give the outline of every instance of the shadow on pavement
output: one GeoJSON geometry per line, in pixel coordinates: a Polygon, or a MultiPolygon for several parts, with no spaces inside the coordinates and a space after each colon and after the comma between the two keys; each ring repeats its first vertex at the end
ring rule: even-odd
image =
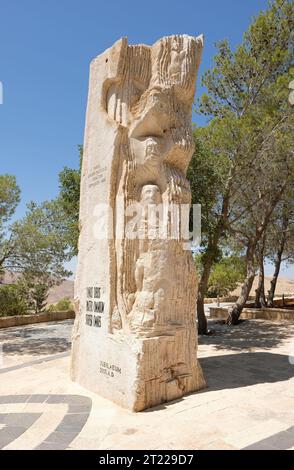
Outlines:
{"type": "Polygon", "coordinates": [[[294,426],[278,433],[272,435],[264,439],[254,443],[242,449],[243,450],[286,450],[292,448],[294,445],[294,426]]]}
{"type": "Polygon", "coordinates": [[[48,337],[44,339],[29,339],[28,341],[18,342],[4,343],[3,347],[3,351],[5,355],[30,355],[34,356],[60,353],[69,350],[71,346],[71,342],[63,338],[56,338],[48,337]]]}
{"type": "Polygon", "coordinates": [[[213,345],[215,349],[222,350],[244,351],[245,349],[251,350],[252,348],[271,349],[277,346],[287,340],[293,338],[294,334],[294,322],[290,321],[285,321],[284,323],[259,320],[245,320],[236,326],[230,326],[224,325],[221,321],[213,320],[209,320],[209,328],[214,330],[215,334],[208,336],[199,336],[199,345],[213,345]]]}
{"type": "Polygon", "coordinates": [[[44,355],[53,355],[58,353],[62,353],[69,350],[71,346],[71,332],[73,323],[72,319],[60,322],[52,322],[44,324],[37,324],[29,326],[23,326],[4,329],[0,331],[0,342],[4,355],[8,356],[15,355],[29,355],[33,356],[44,355]]]}
{"type": "Polygon", "coordinates": [[[284,381],[294,377],[294,365],[291,365],[287,355],[283,355],[264,352],[254,352],[250,353],[228,354],[218,356],[204,357],[199,359],[208,387],[202,392],[204,393],[209,391],[243,387],[257,384],[284,381]]]}

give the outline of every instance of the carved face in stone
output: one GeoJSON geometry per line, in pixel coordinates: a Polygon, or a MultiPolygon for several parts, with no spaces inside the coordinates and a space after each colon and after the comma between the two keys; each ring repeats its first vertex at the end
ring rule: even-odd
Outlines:
{"type": "Polygon", "coordinates": [[[149,184],[151,185],[147,185],[143,186],[141,193],[141,197],[140,201],[144,206],[150,204],[160,204],[161,202],[161,194],[159,189],[158,186],[149,184]]]}
{"type": "Polygon", "coordinates": [[[172,150],[174,143],[171,131],[172,117],[170,97],[166,90],[158,88],[147,90],[141,98],[134,111],[133,118],[130,128],[129,133],[130,150],[137,167],[136,181],[138,185],[143,184],[146,180],[153,181],[159,186],[163,193],[166,183],[163,178],[162,165],[168,153],[172,150]]]}

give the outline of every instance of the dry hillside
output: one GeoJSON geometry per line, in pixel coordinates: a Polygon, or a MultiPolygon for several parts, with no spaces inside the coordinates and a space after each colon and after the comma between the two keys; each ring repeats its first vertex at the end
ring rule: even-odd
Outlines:
{"type": "MultiPolygon", "coordinates": [[[[48,300],[48,304],[56,303],[61,299],[66,298],[73,299],[74,291],[74,281],[69,279],[59,285],[52,288],[49,293],[48,300]]],[[[294,280],[289,279],[282,276],[279,276],[276,291],[276,296],[281,296],[282,294],[289,295],[294,295],[294,280]]],[[[5,284],[14,282],[17,278],[17,276],[7,272],[2,280],[5,284]]],[[[265,285],[266,291],[269,289],[271,277],[266,275],[265,280],[265,285]]],[[[254,281],[252,289],[250,295],[254,295],[257,284],[257,276],[254,281]]],[[[234,292],[233,290],[232,295],[238,295],[240,292],[240,286],[234,292]]]]}

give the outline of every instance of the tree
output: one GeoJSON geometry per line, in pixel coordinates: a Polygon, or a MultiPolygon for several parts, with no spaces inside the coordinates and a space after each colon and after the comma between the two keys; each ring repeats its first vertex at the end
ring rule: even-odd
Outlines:
{"type": "Polygon", "coordinates": [[[7,237],[8,229],[7,223],[8,223],[13,215],[18,204],[20,200],[20,189],[17,184],[15,176],[4,174],[6,175],[0,175],[0,273],[3,272],[5,262],[7,258],[11,255],[12,247],[9,237],[7,237]]]}
{"type": "Polygon", "coordinates": [[[264,278],[264,263],[265,253],[266,241],[267,229],[263,235],[261,239],[257,245],[256,252],[256,256],[259,273],[258,271],[258,284],[257,288],[255,292],[255,308],[265,307],[266,305],[265,291],[264,278]]]}
{"type": "Polygon", "coordinates": [[[9,225],[12,216],[20,199],[20,190],[16,183],[15,177],[8,175],[0,175],[0,269],[2,273],[6,270],[22,274],[14,285],[1,288],[1,299],[7,303],[7,308],[4,309],[6,314],[21,314],[33,308],[36,313],[44,308],[49,289],[52,285],[60,282],[71,273],[64,268],[64,262],[68,260],[70,256],[67,228],[64,223],[64,214],[59,203],[55,201],[45,202],[39,205],[32,202],[28,204],[25,216],[20,220],[9,225]]]}
{"type": "MultiPolygon", "coordinates": [[[[228,324],[236,324],[250,292],[255,274],[254,259],[258,245],[263,239],[275,208],[283,196],[288,185],[293,184],[294,169],[292,159],[293,133],[293,116],[289,109],[285,109],[288,105],[284,95],[279,103],[282,93],[279,79],[276,84],[275,95],[271,97],[273,101],[277,100],[277,106],[273,112],[270,108],[264,95],[263,102],[260,106],[264,114],[259,110],[259,118],[264,127],[263,144],[260,151],[256,150],[253,145],[254,164],[246,172],[247,178],[252,184],[245,189],[240,185],[237,192],[238,198],[232,206],[233,221],[231,220],[230,229],[246,248],[247,274],[241,289],[241,293],[232,310],[227,320],[228,324]]],[[[274,94],[274,87],[270,87],[273,94],[274,94]]]]}
{"type": "Polygon", "coordinates": [[[25,216],[20,220],[8,225],[13,214],[20,199],[20,190],[16,183],[15,177],[8,175],[0,175],[0,270],[9,270],[22,273],[29,273],[39,276],[46,274],[57,280],[71,274],[63,268],[63,263],[69,259],[69,250],[67,240],[65,235],[64,216],[59,204],[55,201],[49,201],[38,205],[32,202],[28,204],[25,216]]]}
{"type": "Polygon", "coordinates": [[[268,307],[274,307],[274,298],[276,286],[280,270],[281,264],[284,261],[292,261],[294,258],[294,216],[293,193],[293,187],[291,187],[285,192],[285,196],[277,208],[276,214],[268,231],[268,244],[267,248],[268,252],[268,258],[274,265],[274,273],[270,285],[270,289],[268,293],[267,304],[268,307]]]}
{"type": "Polygon", "coordinates": [[[59,173],[59,187],[60,191],[58,200],[63,211],[65,217],[64,221],[66,230],[65,232],[68,244],[71,250],[71,256],[77,255],[78,247],[79,225],[79,211],[80,189],[81,168],[83,151],[83,147],[79,144],[78,148],[79,152],[79,169],[71,169],[66,167],[59,173]]]}
{"type": "MultiPolygon", "coordinates": [[[[208,92],[202,95],[198,110],[210,119],[209,125],[198,130],[198,137],[202,143],[209,147],[210,152],[217,156],[224,165],[224,178],[216,203],[212,206],[211,213],[215,218],[214,229],[204,239],[203,251],[207,256],[203,257],[203,273],[200,280],[200,295],[197,301],[203,303],[201,292],[206,290],[210,272],[212,267],[211,253],[217,253],[221,242],[230,233],[239,234],[240,241],[245,249],[247,264],[247,274],[240,297],[234,307],[233,320],[228,323],[236,322],[246,300],[255,275],[254,262],[255,249],[267,226],[273,210],[287,183],[277,184],[277,174],[282,165],[278,163],[274,172],[275,178],[271,179],[271,171],[281,156],[269,153],[275,150],[276,140],[285,131],[285,120],[290,119],[290,114],[288,109],[286,119],[283,114],[285,109],[284,88],[285,81],[289,79],[292,56],[292,43],[294,16],[294,3],[289,1],[277,0],[269,3],[269,8],[255,19],[244,36],[243,42],[235,51],[231,50],[227,41],[218,42],[218,52],[214,60],[215,66],[204,74],[202,81],[208,92]],[[241,234],[251,221],[256,205],[263,221],[255,235],[241,234]],[[264,204],[271,189],[275,189],[268,206],[264,204]],[[265,192],[265,178],[273,186],[265,192]],[[262,173],[262,193],[257,183],[262,173]],[[271,154],[275,157],[272,165],[271,154]],[[281,101],[283,106],[279,108],[281,101]]],[[[207,334],[207,327],[198,329],[200,333],[207,334]]],[[[204,308],[198,310],[198,316],[203,315],[204,308]]],[[[199,324],[205,326],[206,322],[204,318],[199,324]]],[[[284,156],[284,162],[289,158],[284,156]]]]}
{"type": "Polygon", "coordinates": [[[36,314],[40,312],[44,309],[46,305],[46,301],[48,296],[49,290],[48,284],[39,281],[35,283],[34,282],[31,293],[32,300],[34,301],[35,307],[35,312],[36,314]]]}
{"type": "Polygon", "coordinates": [[[218,297],[228,295],[232,291],[236,289],[239,283],[243,281],[246,270],[244,259],[235,255],[231,255],[222,258],[218,263],[214,264],[209,280],[208,287],[208,292],[214,294],[218,297]]]}
{"type": "Polygon", "coordinates": [[[18,280],[16,284],[20,296],[27,305],[27,310],[33,310],[36,314],[41,312],[45,307],[47,298],[49,293],[49,289],[56,283],[56,280],[51,278],[46,272],[37,276],[33,272],[27,271],[29,272],[24,272],[18,280]]]}
{"type": "Polygon", "coordinates": [[[6,260],[5,269],[21,273],[32,278],[39,278],[46,276],[54,280],[54,282],[61,282],[63,278],[68,277],[71,273],[64,268],[64,262],[69,259],[69,250],[66,235],[65,237],[64,216],[57,201],[49,201],[38,205],[32,202],[27,207],[27,211],[24,218],[14,223],[11,227],[10,243],[13,248],[6,260]]]}
{"type": "MultiPolygon", "coordinates": [[[[0,276],[5,270],[14,271],[22,275],[14,287],[3,292],[8,299],[14,297],[14,305],[19,306],[20,310],[29,309],[33,307],[36,313],[42,310],[45,306],[49,288],[54,284],[58,284],[72,273],[64,268],[64,263],[77,253],[80,182],[80,168],[76,171],[65,167],[59,176],[60,186],[60,193],[58,199],[51,201],[46,201],[39,205],[32,202],[27,205],[27,212],[21,220],[9,225],[10,220],[20,199],[20,190],[16,183],[15,177],[8,175],[0,175],[0,276]],[[23,301],[22,308],[17,298],[23,301]]],[[[80,165],[82,157],[82,147],[79,145],[80,165]]]]}
{"type": "Polygon", "coordinates": [[[227,165],[227,159],[224,155],[219,156],[209,148],[203,129],[195,129],[194,133],[195,151],[193,155],[188,169],[187,176],[190,182],[192,200],[192,204],[201,204],[201,231],[202,233],[200,251],[201,255],[198,259],[199,284],[198,288],[197,307],[198,328],[199,334],[205,334],[208,332],[207,327],[207,322],[204,310],[204,299],[208,289],[208,282],[211,269],[214,263],[220,260],[222,253],[219,247],[218,241],[223,233],[223,227],[219,220],[218,215],[219,208],[218,204],[224,190],[224,186],[226,181],[227,165]]]}
{"type": "Polygon", "coordinates": [[[0,222],[1,226],[11,218],[15,211],[20,199],[20,189],[16,182],[16,178],[11,175],[6,174],[4,175],[0,175],[0,222]]]}

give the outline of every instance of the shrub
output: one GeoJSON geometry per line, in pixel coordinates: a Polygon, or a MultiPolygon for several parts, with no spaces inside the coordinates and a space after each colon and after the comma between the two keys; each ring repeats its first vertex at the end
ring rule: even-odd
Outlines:
{"type": "Polygon", "coordinates": [[[45,309],[46,304],[46,300],[48,296],[49,286],[41,282],[33,285],[30,293],[34,306],[35,313],[38,313],[45,309]]]}
{"type": "Polygon", "coordinates": [[[52,282],[47,274],[41,274],[38,276],[29,272],[25,272],[17,282],[16,286],[17,285],[21,294],[21,297],[25,299],[30,310],[37,314],[44,310],[46,305],[46,301],[50,287],[52,286],[52,282]]]}
{"type": "Polygon", "coordinates": [[[4,285],[0,287],[0,316],[4,316],[21,315],[26,314],[28,310],[27,300],[22,296],[20,291],[17,285],[4,285]]]}
{"type": "Polygon", "coordinates": [[[74,307],[70,299],[68,298],[64,298],[60,300],[55,304],[50,305],[47,309],[47,310],[52,312],[55,311],[62,311],[73,310],[74,308],[74,307]]]}

